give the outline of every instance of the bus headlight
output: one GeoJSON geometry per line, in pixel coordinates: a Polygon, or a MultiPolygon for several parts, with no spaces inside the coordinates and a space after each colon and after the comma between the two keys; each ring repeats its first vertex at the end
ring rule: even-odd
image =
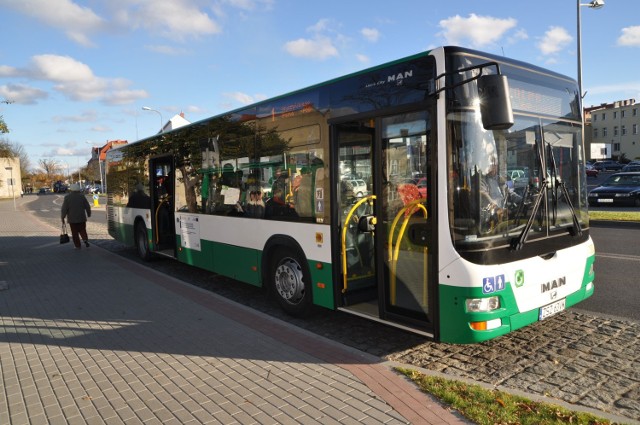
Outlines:
{"type": "Polygon", "coordinates": [[[500,308],[500,304],[499,297],[495,296],[484,298],[466,299],[466,308],[467,312],[487,312],[495,310],[500,308]]]}

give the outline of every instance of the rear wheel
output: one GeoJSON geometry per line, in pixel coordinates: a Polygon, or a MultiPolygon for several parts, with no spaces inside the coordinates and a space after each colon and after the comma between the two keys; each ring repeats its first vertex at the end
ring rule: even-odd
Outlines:
{"type": "Polygon", "coordinates": [[[146,261],[150,260],[152,255],[150,249],[149,250],[148,234],[146,226],[142,223],[140,223],[135,226],[135,243],[138,255],[142,260],[146,261]]]}
{"type": "Polygon", "coordinates": [[[271,283],[271,287],[278,302],[284,311],[294,316],[303,316],[309,313],[309,308],[312,302],[311,284],[311,280],[307,265],[302,256],[296,253],[296,251],[287,247],[277,248],[272,260],[269,274],[271,283]]]}

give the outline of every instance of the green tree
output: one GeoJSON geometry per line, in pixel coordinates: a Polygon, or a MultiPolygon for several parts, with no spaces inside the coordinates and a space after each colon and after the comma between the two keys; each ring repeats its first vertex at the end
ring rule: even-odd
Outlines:
{"type": "Polygon", "coordinates": [[[0,157],[3,158],[15,158],[16,154],[11,143],[6,140],[0,139],[0,157]]]}
{"type": "MultiPolygon", "coordinates": [[[[10,131],[2,115],[0,115],[0,134],[3,134],[11,132],[10,131]]],[[[0,101],[0,103],[9,104],[13,103],[12,102],[5,99],[5,100],[0,101]]]]}

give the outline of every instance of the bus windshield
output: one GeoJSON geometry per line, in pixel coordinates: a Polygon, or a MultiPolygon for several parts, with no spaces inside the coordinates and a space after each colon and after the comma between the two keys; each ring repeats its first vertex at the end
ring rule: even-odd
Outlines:
{"type": "Polygon", "coordinates": [[[485,130],[482,125],[480,114],[473,106],[473,91],[469,87],[455,92],[447,114],[449,160],[448,197],[452,240],[459,251],[493,248],[521,249],[523,244],[562,234],[573,235],[580,234],[588,221],[586,209],[586,184],[583,171],[584,167],[581,127],[578,114],[577,121],[571,102],[570,90],[557,90],[552,86],[560,84],[555,77],[547,76],[548,81],[535,72],[529,78],[521,68],[509,75],[509,67],[505,66],[509,80],[515,123],[509,130],[485,130]]]}

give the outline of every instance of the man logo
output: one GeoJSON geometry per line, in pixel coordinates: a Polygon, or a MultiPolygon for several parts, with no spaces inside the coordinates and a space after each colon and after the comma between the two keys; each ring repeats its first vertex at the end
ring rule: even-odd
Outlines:
{"type": "Polygon", "coordinates": [[[523,286],[524,284],[524,271],[522,270],[517,270],[515,274],[515,284],[518,288],[523,286]]]}

